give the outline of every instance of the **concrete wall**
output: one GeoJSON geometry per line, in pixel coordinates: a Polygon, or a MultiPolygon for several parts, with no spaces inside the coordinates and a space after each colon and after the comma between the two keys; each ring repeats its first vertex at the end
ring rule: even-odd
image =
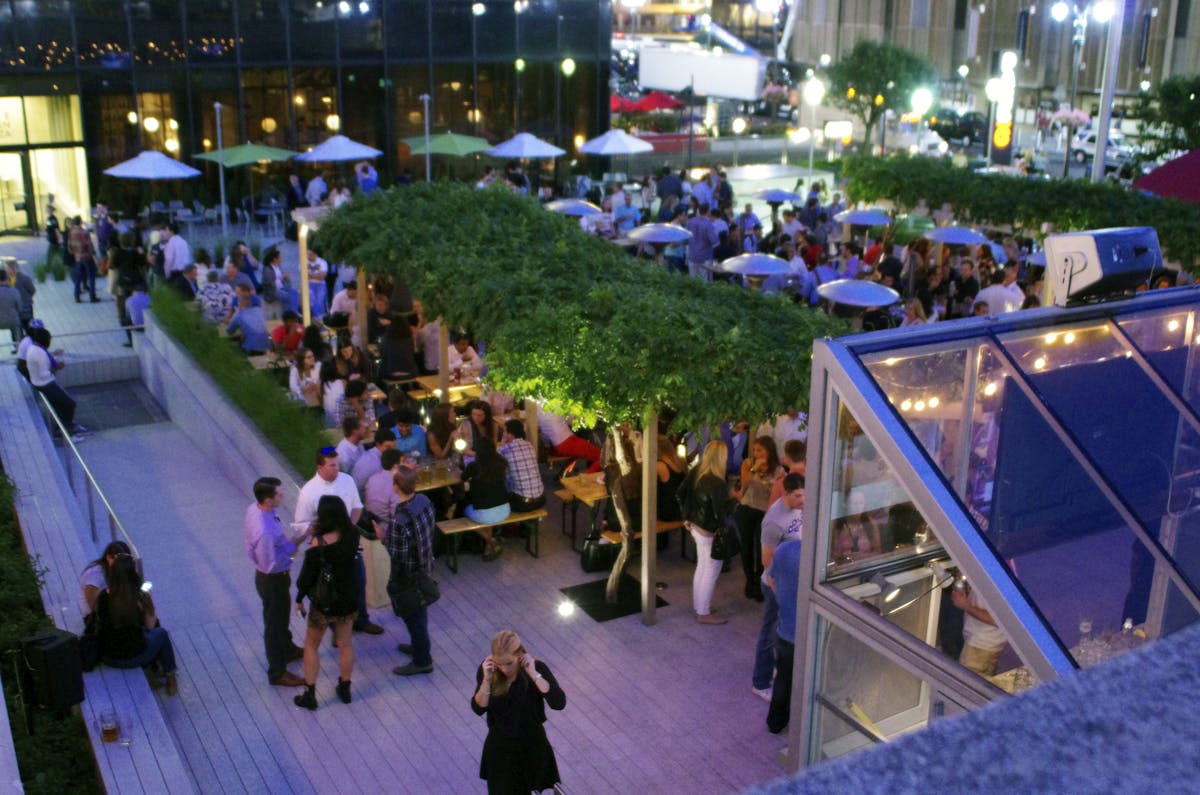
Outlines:
{"type": "Polygon", "coordinates": [[[136,337],[136,349],[141,365],[141,379],[175,425],[185,432],[196,446],[210,458],[225,477],[235,484],[244,484],[247,499],[252,497],[252,485],[259,476],[274,476],[283,480],[284,502],[289,509],[293,508],[300,487],[304,481],[239,409],[229,401],[222,389],[196,364],[188,352],[175,342],[158,323],[153,313],[148,311],[145,318],[145,333],[136,337]]]}

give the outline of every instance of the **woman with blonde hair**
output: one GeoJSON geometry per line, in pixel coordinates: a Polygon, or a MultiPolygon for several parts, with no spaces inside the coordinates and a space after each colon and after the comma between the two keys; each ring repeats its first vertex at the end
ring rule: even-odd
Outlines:
{"type": "Polygon", "coordinates": [[[488,792],[495,795],[522,794],[553,788],[560,780],[555,756],[544,729],[546,704],[558,711],[566,706],[566,696],[546,664],[537,660],[526,651],[518,635],[510,630],[502,630],[491,639],[491,652],[482,662],[476,674],[477,687],[471,701],[471,708],[478,715],[486,716],[488,729],[480,765],[480,777],[487,781],[488,792]]]}
{"type": "Polygon", "coordinates": [[[710,441],[704,448],[699,465],[680,484],[677,495],[687,530],[692,534],[696,548],[696,567],[693,579],[693,605],[697,622],[704,624],[724,624],[728,619],[715,615],[711,605],[712,595],[723,563],[712,558],[712,547],[715,531],[720,528],[731,514],[734,504],[725,480],[728,452],[726,445],[720,441],[710,441]]]}

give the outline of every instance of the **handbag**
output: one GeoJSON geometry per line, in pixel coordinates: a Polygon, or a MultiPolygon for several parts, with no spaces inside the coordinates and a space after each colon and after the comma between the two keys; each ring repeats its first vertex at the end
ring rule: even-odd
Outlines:
{"type": "MultiPolygon", "coordinates": [[[[420,552],[420,544],[413,538],[417,559],[417,570],[410,574],[403,569],[403,562],[398,555],[392,558],[392,568],[386,588],[395,616],[403,618],[414,616],[423,608],[435,603],[440,597],[440,589],[436,580],[423,568],[420,552]]],[[[398,510],[408,515],[407,508],[402,504],[398,510]]],[[[411,532],[411,525],[406,523],[406,531],[411,532]]],[[[397,524],[394,517],[393,527],[397,524]]]]}
{"type": "Polygon", "coordinates": [[[622,548],[622,544],[601,543],[601,538],[584,538],[581,554],[581,566],[584,572],[593,573],[611,570],[622,548]]]}
{"type": "Polygon", "coordinates": [[[740,553],[740,541],[734,518],[731,516],[726,518],[714,533],[711,554],[712,560],[723,561],[729,561],[740,553]]]}

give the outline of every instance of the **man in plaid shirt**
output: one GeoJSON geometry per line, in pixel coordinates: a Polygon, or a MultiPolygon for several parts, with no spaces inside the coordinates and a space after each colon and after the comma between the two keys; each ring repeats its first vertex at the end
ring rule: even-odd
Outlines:
{"type": "MultiPolygon", "coordinates": [[[[392,520],[384,534],[377,524],[376,529],[391,556],[393,576],[401,572],[412,576],[419,568],[432,574],[433,562],[432,542],[436,519],[434,506],[426,495],[415,492],[417,477],[413,469],[402,466],[397,469],[393,481],[398,500],[392,520]]],[[[402,677],[430,673],[433,669],[429,636],[427,607],[422,607],[414,615],[402,617],[410,635],[410,644],[400,643],[397,650],[412,657],[410,664],[394,667],[393,673],[402,677]]]]}
{"type": "Polygon", "coordinates": [[[508,461],[507,474],[507,485],[510,505],[513,512],[526,512],[545,506],[544,485],[538,465],[536,452],[533,447],[525,438],[524,426],[519,420],[510,419],[505,422],[502,443],[498,451],[508,461]]]}

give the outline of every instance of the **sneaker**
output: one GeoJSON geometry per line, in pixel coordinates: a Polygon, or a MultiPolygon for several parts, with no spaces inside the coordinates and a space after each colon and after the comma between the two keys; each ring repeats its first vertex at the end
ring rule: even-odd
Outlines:
{"type": "Polygon", "coordinates": [[[752,688],[752,692],[757,696],[770,703],[772,696],[773,688],[769,686],[761,689],[757,688],[752,688]]]}
{"type": "Polygon", "coordinates": [[[400,676],[411,676],[415,675],[428,674],[433,671],[433,665],[419,666],[414,663],[410,663],[406,665],[393,668],[393,674],[400,676]]]}

